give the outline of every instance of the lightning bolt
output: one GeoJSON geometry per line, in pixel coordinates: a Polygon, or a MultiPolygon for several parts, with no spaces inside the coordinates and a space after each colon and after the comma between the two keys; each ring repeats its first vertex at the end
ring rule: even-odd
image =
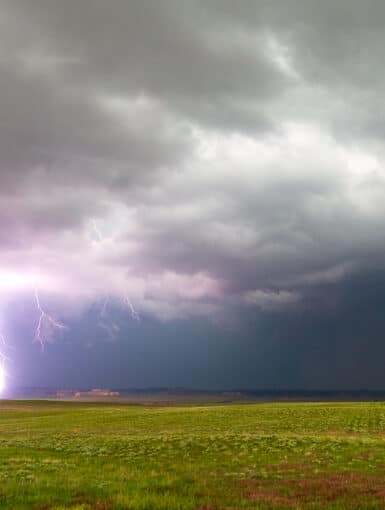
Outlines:
{"type": "MultiPolygon", "coordinates": [[[[114,330],[119,329],[116,324],[112,323],[112,325],[107,324],[104,320],[107,316],[107,307],[109,303],[109,296],[107,295],[104,300],[101,306],[99,316],[100,319],[98,323],[99,326],[107,330],[110,337],[112,337],[111,331],[114,330]]],[[[127,295],[122,298],[124,304],[129,310],[133,319],[140,322],[140,317],[127,295]]],[[[99,229],[95,219],[91,218],[92,230],[98,242],[103,242],[103,237],[101,232],[99,229]]]]}
{"type": "MultiPolygon", "coordinates": [[[[39,342],[42,350],[44,350],[44,346],[48,338],[55,330],[63,330],[68,328],[65,325],[58,321],[45,311],[41,304],[38,291],[36,288],[34,294],[36,304],[39,315],[35,332],[34,340],[39,342]]],[[[6,384],[7,374],[5,367],[6,363],[12,359],[6,355],[6,351],[10,348],[2,331],[0,331],[0,391],[3,391],[5,384],[6,384]]]]}
{"type": "Polygon", "coordinates": [[[36,304],[39,313],[39,317],[36,328],[35,333],[35,339],[40,345],[42,350],[44,350],[44,346],[47,340],[46,336],[43,333],[43,329],[48,329],[48,334],[54,330],[62,330],[67,329],[65,325],[57,321],[42,308],[40,301],[39,294],[36,288],[34,292],[36,304]]]}
{"type": "Polygon", "coordinates": [[[0,360],[1,362],[8,361],[11,359],[5,354],[4,350],[8,348],[8,346],[4,335],[0,331],[0,347],[1,345],[0,354],[0,360]]]}
{"type": "Polygon", "coordinates": [[[0,330],[0,392],[2,393],[6,385],[6,382],[8,378],[8,374],[6,368],[7,363],[12,360],[5,353],[6,350],[9,349],[9,345],[7,344],[6,339],[3,333],[0,330]]]}
{"type": "Polygon", "coordinates": [[[136,310],[135,309],[131,301],[128,297],[129,296],[125,296],[123,299],[124,302],[129,309],[131,313],[132,318],[137,321],[140,322],[140,317],[136,310]]]}

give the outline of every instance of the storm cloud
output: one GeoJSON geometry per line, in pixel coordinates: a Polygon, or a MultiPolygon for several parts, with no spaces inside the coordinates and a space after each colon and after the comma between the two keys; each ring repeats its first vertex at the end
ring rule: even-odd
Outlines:
{"type": "MultiPolygon", "coordinates": [[[[384,274],[385,238],[384,106],[385,6],[382,1],[293,1],[204,1],[0,0],[0,294],[4,301],[18,294],[27,295],[36,287],[49,302],[58,302],[70,317],[79,306],[83,312],[108,296],[112,303],[127,297],[148,320],[175,321],[207,321],[235,331],[244,317],[259,317],[261,321],[282,321],[302,338],[310,334],[306,321],[318,313],[322,324],[331,324],[330,309],[341,310],[341,322],[349,323],[347,288],[367,275],[384,274]]],[[[304,351],[294,340],[286,348],[304,351]]],[[[268,343],[270,325],[260,336],[268,343]]],[[[253,325],[244,337],[253,336],[253,325]]]]}

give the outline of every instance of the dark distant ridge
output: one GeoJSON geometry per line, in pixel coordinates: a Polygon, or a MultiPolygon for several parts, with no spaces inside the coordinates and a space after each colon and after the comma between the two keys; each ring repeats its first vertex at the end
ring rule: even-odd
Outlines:
{"type": "MultiPolygon", "coordinates": [[[[129,400],[129,397],[152,396],[154,401],[158,398],[163,400],[169,396],[169,400],[180,400],[194,398],[207,399],[221,401],[334,401],[385,401],[385,390],[378,390],[358,389],[354,390],[346,389],[327,390],[279,389],[221,389],[215,390],[184,388],[149,387],[147,388],[114,388],[107,390],[96,390],[100,391],[109,391],[112,396],[113,392],[120,397],[129,400]]],[[[8,390],[2,397],[7,398],[60,398],[61,396],[70,397],[80,392],[85,393],[92,392],[92,388],[67,388],[41,387],[21,387],[8,390]]]]}

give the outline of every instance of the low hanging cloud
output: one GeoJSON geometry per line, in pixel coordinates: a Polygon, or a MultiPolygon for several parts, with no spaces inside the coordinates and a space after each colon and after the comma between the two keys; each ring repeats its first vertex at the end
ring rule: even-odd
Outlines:
{"type": "Polygon", "coordinates": [[[383,23],[385,8],[381,2],[319,2],[288,1],[283,4],[262,1],[146,2],[66,0],[0,0],[0,294],[28,291],[36,287],[48,293],[92,303],[106,295],[130,297],[138,309],[165,319],[202,315],[212,317],[230,307],[252,307],[267,312],[324,302],[331,288],[360,272],[382,268],[385,243],[380,233],[385,227],[385,190],[382,94],[385,76],[379,64],[384,59],[383,23]]]}

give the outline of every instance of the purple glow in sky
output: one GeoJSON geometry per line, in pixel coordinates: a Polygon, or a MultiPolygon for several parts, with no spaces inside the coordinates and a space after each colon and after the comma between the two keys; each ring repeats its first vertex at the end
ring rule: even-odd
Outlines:
{"type": "Polygon", "coordinates": [[[0,364],[0,395],[4,390],[6,386],[6,376],[4,367],[0,364]]]}

